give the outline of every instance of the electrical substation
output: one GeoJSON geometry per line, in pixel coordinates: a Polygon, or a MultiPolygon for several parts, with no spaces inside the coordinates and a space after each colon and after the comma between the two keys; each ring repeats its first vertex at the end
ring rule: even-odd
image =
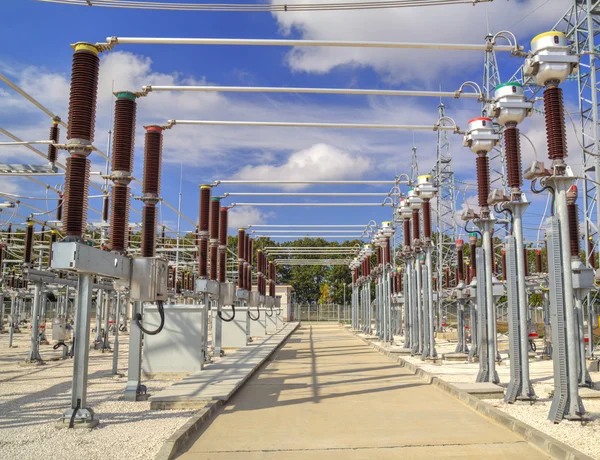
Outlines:
{"type": "MultiPolygon", "coordinates": [[[[560,0],[562,15],[543,28],[530,28],[551,4],[540,0],[502,2],[525,13],[530,34],[505,29],[466,40],[397,40],[330,39],[254,32],[207,37],[199,27],[189,38],[161,37],[161,29],[138,23],[129,37],[111,17],[139,14],[149,21],[219,13],[219,18],[265,13],[289,15],[356,14],[363,10],[471,13],[502,0],[421,0],[216,4],[146,0],[28,0],[30,9],[78,16],[99,18],[93,28],[77,27],[78,40],[63,43],[50,36],[51,48],[71,48],[71,66],[56,71],[68,75],[64,114],[55,96],[44,96],[0,56],[0,406],[0,458],[294,459],[299,458],[515,458],[600,459],[600,268],[598,263],[600,162],[597,71],[600,0],[560,0]],[[442,79],[397,85],[382,77],[370,86],[342,80],[336,85],[289,85],[289,81],[326,81],[314,76],[252,76],[235,86],[181,75],[175,53],[185,50],[191,63],[197,50],[217,49],[228,72],[243,74],[239,52],[252,58],[280,49],[287,62],[323,52],[365,56],[399,52],[470,59],[453,87],[442,79]],[[375,151],[395,135],[413,135],[412,149],[402,137],[389,158],[375,154],[364,172],[337,176],[324,157],[313,167],[296,158],[289,170],[273,166],[275,153],[256,163],[255,152],[277,131],[308,150],[315,139],[349,139],[375,151]],[[378,108],[411,103],[422,112],[402,119],[383,110],[370,121],[328,102],[367,99],[378,108]],[[119,77],[119,63],[151,55],[159,71],[145,80],[119,77]],[[212,157],[193,145],[209,133],[227,140],[212,157]],[[44,117],[44,134],[25,117],[16,121],[17,107],[44,117]],[[272,115],[293,97],[301,101],[296,117],[272,115]],[[301,105],[312,98],[327,110],[307,116],[301,105]],[[193,119],[189,107],[196,99],[207,102],[193,119]],[[217,106],[237,100],[228,112],[217,106]],[[105,144],[99,126],[109,126],[105,144]],[[101,111],[110,105],[110,124],[101,111]]],[[[19,44],[4,40],[3,47],[20,54],[19,44]]]]}

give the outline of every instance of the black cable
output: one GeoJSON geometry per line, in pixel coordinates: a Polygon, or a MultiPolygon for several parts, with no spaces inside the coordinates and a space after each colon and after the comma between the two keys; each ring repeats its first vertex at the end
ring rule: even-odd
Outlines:
{"type": "Polygon", "coordinates": [[[479,238],[483,239],[482,233],[478,230],[476,229],[468,230],[467,228],[468,222],[466,222],[463,228],[467,235],[470,233],[476,233],[481,237],[479,238]]]}
{"type": "Polygon", "coordinates": [[[162,301],[156,301],[159,314],[161,319],[161,323],[157,329],[153,331],[149,331],[144,328],[141,323],[142,317],[141,313],[136,313],[135,318],[136,324],[140,329],[144,333],[148,335],[155,335],[161,332],[164,326],[165,320],[164,310],[164,306],[162,301]]]}
{"type": "Polygon", "coordinates": [[[270,318],[271,317],[273,316],[274,310],[273,312],[273,307],[270,307],[271,312],[270,316],[269,314],[265,312],[265,315],[270,318]]]}
{"type": "Polygon", "coordinates": [[[232,314],[231,318],[228,319],[223,317],[222,312],[220,311],[217,312],[218,317],[223,321],[226,322],[230,322],[234,320],[235,318],[236,313],[235,310],[235,306],[232,305],[232,314]]]}
{"type": "Polygon", "coordinates": [[[531,190],[534,194],[538,194],[546,190],[550,191],[552,197],[552,201],[550,211],[550,215],[554,217],[555,197],[555,189],[549,185],[545,185],[542,189],[536,189],[535,186],[537,179],[535,179],[531,181],[531,187],[530,185],[531,190]]]}
{"type": "Polygon", "coordinates": [[[502,212],[507,213],[509,214],[510,224],[510,234],[514,233],[513,232],[514,222],[514,215],[512,211],[512,210],[506,208],[500,207],[497,210],[495,205],[494,208],[498,213],[502,212]]]}
{"type": "Polygon", "coordinates": [[[256,318],[252,316],[252,315],[249,308],[248,311],[248,315],[251,320],[256,321],[260,319],[260,310],[258,306],[257,307],[257,314],[256,318]]]}
{"type": "Polygon", "coordinates": [[[56,350],[60,347],[62,346],[68,349],[68,347],[65,343],[64,341],[60,341],[52,347],[54,348],[52,349],[56,350]]]}
{"type": "Polygon", "coordinates": [[[74,424],[75,418],[80,407],[81,403],[81,399],[78,398],[77,401],[76,406],[71,416],[68,428],[74,428],[74,424]]]}

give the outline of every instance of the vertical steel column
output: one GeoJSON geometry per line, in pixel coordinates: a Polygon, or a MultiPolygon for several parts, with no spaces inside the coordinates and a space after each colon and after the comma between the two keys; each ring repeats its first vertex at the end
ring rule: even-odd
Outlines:
{"type": "Polygon", "coordinates": [[[405,342],[404,349],[412,349],[413,341],[413,291],[412,293],[414,271],[412,269],[412,258],[408,257],[406,261],[405,282],[404,286],[405,308],[405,342]]]}
{"type": "Polygon", "coordinates": [[[477,274],[477,293],[478,315],[478,334],[479,364],[479,369],[476,382],[486,382],[490,380],[489,376],[490,372],[488,355],[489,353],[489,334],[487,316],[489,310],[485,308],[486,296],[486,285],[484,281],[486,278],[486,271],[488,268],[485,263],[485,254],[483,248],[476,248],[477,274]]]}
{"type": "MultiPolygon", "coordinates": [[[[486,381],[497,384],[499,382],[499,378],[495,368],[496,348],[496,338],[497,340],[495,303],[493,295],[493,257],[491,235],[494,219],[491,218],[487,219],[480,219],[478,225],[482,230],[483,239],[482,247],[485,257],[483,263],[485,267],[484,277],[478,277],[478,284],[485,284],[485,305],[487,321],[486,330],[487,328],[487,347],[488,373],[486,381]]],[[[480,265],[478,260],[478,267],[480,265]]]]}
{"type": "Polygon", "coordinates": [[[423,310],[421,286],[422,286],[422,276],[421,263],[419,259],[419,255],[415,253],[415,288],[416,298],[415,312],[416,334],[417,340],[413,347],[412,355],[423,352],[423,310]]]}
{"type": "Polygon", "coordinates": [[[127,401],[137,401],[144,397],[146,393],[146,388],[141,383],[141,355],[143,340],[143,333],[137,325],[135,319],[137,314],[143,314],[143,303],[136,300],[133,304],[132,318],[130,324],[129,344],[128,367],[128,378],[123,399],[127,401]]]}
{"type": "MultiPolygon", "coordinates": [[[[4,302],[5,296],[4,292],[0,292],[0,334],[4,332],[4,328],[3,321],[5,310],[5,306],[4,302]]],[[[2,276],[2,274],[1,263],[0,265],[0,280],[2,276]]],[[[0,246],[0,251],[2,251],[2,249],[0,246]]]]}
{"type": "Polygon", "coordinates": [[[430,321],[429,312],[431,307],[430,300],[430,285],[429,278],[430,276],[427,264],[423,264],[422,267],[423,293],[423,308],[424,312],[423,317],[423,328],[424,334],[423,347],[421,356],[421,360],[424,360],[430,356],[430,345],[431,341],[429,336],[430,326],[430,321]]]}
{"type": "Polygon", "coordinates": [[[102,343],[101,327],[102,325],[102,305],[104,293],[103,289],[97,291],[96,306],[96,330],[94,342],[94,348],[95,348],[102,343]]]}
{"type": "Polygon", "coordinates": [[[31,343],[30,350],[26,359],[26,363],[43,363],[39,353],[39,321],[40,311],[42,282],[34,282],[34,296],[31,315],[31,343]]]}
{"type": "Polygon", "coordinates": [[[102,349],[103,351],[111,349],[109,342],[109,327],[110,311],[112,295],[108,291],[104,297],[105,308],[104,311],[104,333],[102,349]]]}
{"type": "Polygon", "coordinates": [[[112,365],[112,375],[118,375],[118,364],[119,342],[119,333],[121,309],[121,295],[116,291],[115,295],[114,314],[115,318],[114,323],[115,330],[114,331],[113,354],[112,365]]]}
{"type": "Polygon", "coordinates": [[[11,297],[10,317],[9,320],[9,342],[8,347],[11,348],[13,347],[13,341],[15,325],[15,318],[16,298],[16,294],[12,292],[11,297]]]}

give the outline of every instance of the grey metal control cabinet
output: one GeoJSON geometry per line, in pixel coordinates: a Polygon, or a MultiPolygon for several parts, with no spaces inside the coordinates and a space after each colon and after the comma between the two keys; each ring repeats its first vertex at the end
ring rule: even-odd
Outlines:
{"type": "MultiPolygon", "coordinates": [[[[222,337],[221,348],[239,348],[247,345],[247,331],[249,326],[248,309],[247,307],[235,307],[235,317],[231,322],[223,321],[215,314],[212,315],[212,330],[215,331],[215,321],[222,321],[222,337]]],[[[227,319],[232,318],[232,308],[228,306],[226,307],[222,307],[221,312],[222,316],[227,319]]]]}
{"type": "MultiPolygon", "coordinates": [[[[205,308],[201,305],[164,305],[165,321],[163,330],[156,335],[144,335],[142,370],[145,374],[168,373],[191,373],[201,370],[202,360],[202,318],[205,313],[205,308]]],[[[144,316],[143,323],[144,327],[150,330],[156,329],[160,323],[160,317],[156,305],[147,303],[144,307],[144,316]]]]}
{"type": "Polygon", "coordinates": [[[255,321],[250,318],[250,337],[263,337],[267,335],[266,330],[266,309],[262,308],[258,309],[256,308],[250,308],[250,313],[254,319],[259,314],[259,318],[255,321]]]}

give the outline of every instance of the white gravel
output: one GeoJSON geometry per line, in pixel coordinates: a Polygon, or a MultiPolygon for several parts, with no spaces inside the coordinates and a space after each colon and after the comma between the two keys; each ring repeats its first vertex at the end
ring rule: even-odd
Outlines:
{"type": "MultiPolygon", "coordinates": [[[[538,399],[535,404],[506,404],[502,400],[494,399],[486,401],[495,407],[566,444],[596,459],[600,459],[600,399],[591,400],[587,399],[583,401],[586,412],[586,423],[563,420],[560,424],[555,424],[547,419],[551,402],[550,394],[553,390],[553,360],[535,360],[530,362],[530,373],[534,389],[538,399]]],[[[479,364],[475,363],[445,361],[436,363],[421,361],[420,357],[413,357],[402,354],[402,358],[449,383],[466,383],[475,382],[479,364]]],[[[506,352],[508,345],[508,339],[502,335],[499,339],[500,354],[503,358],[502,364],[497,367],[501,386],[506,387],[510,377],[510,369],[506,352]]],[[[445,353],[454,352],[457,343],[444,340],[436,340],[436,349],[440,357],[445,353]]],[[[591,373],[592,380],[600,383],[600,373],[591,373]]],[[[402,343],[404,339],[395,336],[396,343],[402,343]]],[[[542,345],[538,343],[538,349],[542,349],[542,345]]]]}
{"type": "MultiPolygon", "coordinates": [[[[23,361],[28,349],[30,334],[26,332],[22,334],[15,334],[15,343],[19,348],[8,349],[8,334],[0,334],[0,459],[38,459],[42,457],[57,459],[147,459],[154,457],[164,441],[188,420],[195,412],[187,410],[150,411],[150,402],[132,402],[118,401],[123,394],[127,377],[111,376],[112,353],[90,352],[88,391],[88,404],[95,412],[100,420],[99,426],[92,430],[82,429],[72,430],[55,428],[54,424],[70,404],[72,360],[52,362],[40,367],[19,367],[18,362],[23,361]]],[[[120,335],[119,372],[126,374],[128,336],[120,335]]],[[[148,393],[153,393],[172,384],[172,380],[147,380],[148,393]]],[[[59,355],[49,346],[41,346],[41,354],[44,359],[59,355]]]]}

